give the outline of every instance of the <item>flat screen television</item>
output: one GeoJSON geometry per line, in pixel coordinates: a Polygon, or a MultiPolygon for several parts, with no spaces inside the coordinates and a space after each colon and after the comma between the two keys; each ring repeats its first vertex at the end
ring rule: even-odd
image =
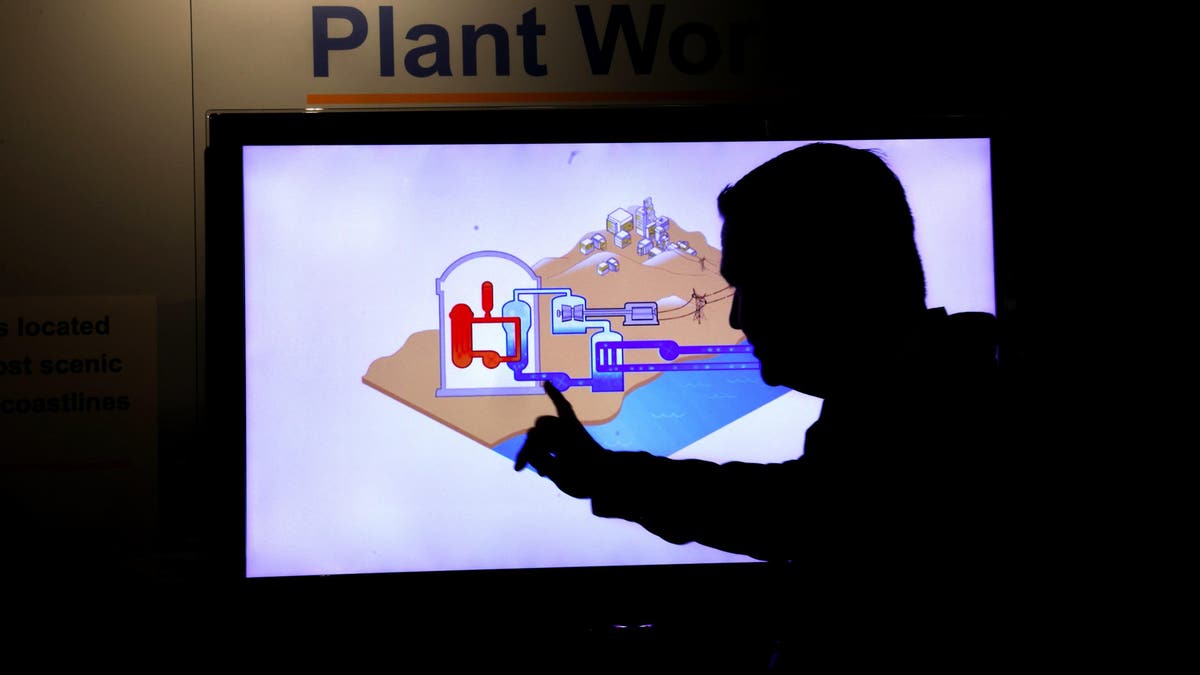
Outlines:
{"type": "Polygon", "coordinates": [[[407,612],[481,619],[543,604],[566,617],[561,597],[578,598],[574,620],[614,624],[661,620],[664,612],[745,612],[767,592],[768,564],[695,544],[671,545],[630,522],[593,516],[588,501],[569,498],[531,470],[514,472],[514,456],[534,418],[552,410],[540,384],[549,379],[563,389],[594,436],[606,447],[716,460],[779,462],[802,455],[805,428],[819,413],[821,400],[763,384],[741,334],[727,324],[730,290],[719,272],[721,222],[715,200],[721,189],[779,153],[812,141],[829,141],[878,150],[901,179],[912,205],[931,307],[996,313],[1001,303],[993,190],[995,135],[987,120],[962,117],[815,118],[794,109],[745,106],[569,109],[443,109],[210,113],[206,156],[205,309],[206,416],[229,483],[225,522],[231,575],[249,587],[341,597],[386,587],[406,599],[407,612]],[[703,587],[704,602],[688,602],[703,587]]]}

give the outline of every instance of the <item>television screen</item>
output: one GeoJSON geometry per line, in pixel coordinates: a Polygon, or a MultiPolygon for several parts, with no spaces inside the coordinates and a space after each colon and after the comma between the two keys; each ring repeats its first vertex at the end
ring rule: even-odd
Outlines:
{"type": "MultiPolygon", "coordinates": [[[[620,111],[435,111],[212,114],[210,121],[207,331],[235,352],[209,381],[209,393],[238,412],[239,473],[245,577],[736,564],[757,561],[697,544],[672,545],[630,522],[593,516],[588,501],[571,498],[529,469],[514,472],[514,458],[536,417],[553,412],[541,384],[548,380],[564,391],[592,435],[606,448],[642,450],[674,458],[779,462],[802,455],[804,430],[820,412],[821,400],[762,382],[743,336],[727,322],[732,291],[721,275],[719,192],[758,165],[791,148],[818,140],[877,150],[900,179],[911,204],[932,308],[996,313],[991,138],[957,126],[766,125],[754,115],[726,119],[700,111],[620,111]]],[[[209,372],[226,352],[210,346],[209,372]]],[[[761,241],[763,247],[792,246],[786,239],[761,241]]]]}

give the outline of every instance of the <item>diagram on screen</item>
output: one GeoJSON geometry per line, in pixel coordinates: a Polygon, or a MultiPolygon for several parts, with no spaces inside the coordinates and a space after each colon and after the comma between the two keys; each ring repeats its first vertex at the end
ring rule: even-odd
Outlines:
{"type": "Polygon", "coordinates": [[[434,283],[438,301],[437,329],[412,334],[397,353],[374,360],[362,380],[366,384],[507,456],[516,454],[511,442],[526,431],[544,404],[543,382],[549,381],[570,397],[580,419],[592,430],[610,433],[609,445],[656,441],[662,455],[706,430],[711,430],[781,394],[760,383],[758,362],[740,331],[730,328],[727,318],[732,290],[719,274],[720,251],[710,246],[702,233],[685,231],[673,219],[657,213],[651,196],[638,205],[617,208],[596,218],[603,226],[562,242],[571,250],[530,264],[502,250],[475,251],[451,261],[434,283]]]}

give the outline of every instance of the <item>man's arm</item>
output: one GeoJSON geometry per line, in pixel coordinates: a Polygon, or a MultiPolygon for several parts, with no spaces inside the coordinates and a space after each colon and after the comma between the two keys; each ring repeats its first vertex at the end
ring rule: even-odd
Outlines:
{"type": "Polygon", "coordinates": [[[636,522],[664,540],[678,544],[696,542],[722,550],[746,555],[762,560],[792,559],[800,547],[798,540],[810,518],[800,503],[808,501],[805,488],[805,463],[802,459],[772,464],[733,462],[721,464],[696,459],[678,460],[642,452],[609,452],[605,459],[604,478],[591,490],[592,510],[596,516],[620,518],[636,522]]]}
{"type": "Polygon", "coordinates": [[[798,532],[803,528],[800,500],[806,499],[804,460],[795,460],[776,464],[716,463],[699,460],[675,460],[642,452],[613,452],[598,445],[579,421],[567,399],[548,382],[545,386],[558,415],[539,417],[516,458],[515,467],[518,471],[528,464],[571,496],[591,499],[594,515],[632,520],[669,542],[680,544],[694,541],[719,549],[768,560],[792,557],[798,532]]]}

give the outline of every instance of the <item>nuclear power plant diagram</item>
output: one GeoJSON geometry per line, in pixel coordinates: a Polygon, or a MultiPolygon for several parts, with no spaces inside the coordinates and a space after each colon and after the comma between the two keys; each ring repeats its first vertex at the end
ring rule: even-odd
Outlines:
{"type": "MultiPolygon", "coordinates": [[[[589,301],[591,292],[630,274],[630,268],[640,266],[669,283],[678,275],[662,273],[655,261],[669,255],[690,259],[688,269],[706,270],[715,279],[713,265],[706,266],[688,240],[671,240],[671,219],[657,213],[649,196],[635,209],[618,208],[607,214],[604,230],[585,235],[554,278],[571,277],[577,284],[543,286],[543,276],[517,257],[501,251],[477,251],[454,260],[436,281],[439,311],[440,377],[436,397],[506,396],[542,393],[542,381],[549,381],[561,390],[584,386],[592,392],[624,392],[626,374],[676,371],[757,369],[759,365],[746,344],[680,344],[660,320],[661,292],[679,301],[677,292],[653,289],[644,274],[637,283],[619,285],[646,294],[605,306],[589,301]],[[563,349],[586,350],[586,354],[572,361],[587,364],[572,371],[562,366],[569,358],[547,359],[546,352],[561,353],[563,349]],[[567,336],[588,336],[585,346],[578,342],[555,344],[567,336]],[[747,355],[743,358],[708,359],[721,354],[747,355]]],[[[673,308],[677,316],[705,303],[692,288],[693,299],[673,308]]]]}

